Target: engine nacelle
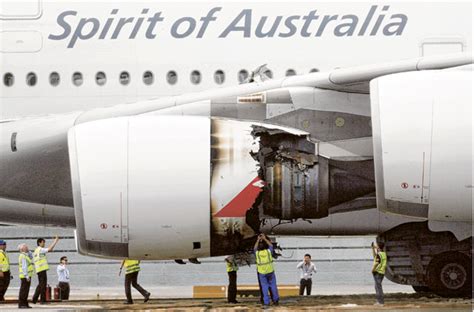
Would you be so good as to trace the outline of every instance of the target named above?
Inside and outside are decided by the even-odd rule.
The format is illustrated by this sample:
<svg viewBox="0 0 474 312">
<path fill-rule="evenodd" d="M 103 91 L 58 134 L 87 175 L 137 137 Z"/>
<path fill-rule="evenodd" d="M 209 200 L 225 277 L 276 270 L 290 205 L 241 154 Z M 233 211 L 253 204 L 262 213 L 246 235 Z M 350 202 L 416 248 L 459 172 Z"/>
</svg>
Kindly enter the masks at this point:
<svg viewBox="0 0 474 312">
<path fill-rule="evenodd" d="M 377 206 L 384 211 L 429 219 L 429 228 L 434 231 L 452 231 L 460 241 L 472 235 L 472 170 L 473 166 L 472 149 L 472 71 L 427 71 L 405 73 L 387 76 L 376 79 L 371 83 L 371 94 L 375 165 L 377 189 Z"/>
<path fill-rule="evenodd" d="M 69 131 L 68 139 L 78 244 L 79 251 L 84 254 L 109 257 L 143 259 L 177 259 L 215 256 L 239 252 L 251 246 L 255 235 L 260 231 L 261 219 L 266 217 L 290 220 L 301 218 L 322 218 L 331 213 L 330 207 L 338 207 L 359 197 L 374 192 L 373 168 L 370 160 L 354 163 L 331 159 L 318 155 L 318 143 L 310 141 L 308 133 L 286 127 L 255 122 L 192 116 L 165 116 L 126 117 L 95 121 L 77 125 Z M 357 209 L 352 202 L 347 208 Z"/>
</svg>

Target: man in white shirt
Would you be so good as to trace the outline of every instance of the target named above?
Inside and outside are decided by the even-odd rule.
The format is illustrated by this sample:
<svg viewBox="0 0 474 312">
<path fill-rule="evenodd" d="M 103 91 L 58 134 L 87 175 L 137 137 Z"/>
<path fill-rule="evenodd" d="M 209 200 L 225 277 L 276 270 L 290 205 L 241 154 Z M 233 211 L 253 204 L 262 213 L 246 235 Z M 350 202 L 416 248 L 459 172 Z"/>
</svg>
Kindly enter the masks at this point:
<svg viewBox="0 0 474 312">
<path fill-rule="evenodd" d="M 300 296 L 304 295 L 304 291 L 306 288 L 306 293 L 307 295 L 311 295 L 312 282 L 312 274 L 317 272 L 314 265 L 311 261 L 311 255 L 309 254 L 305 254 L 304 259 L 304 260 L 297 265 L 297 269 L 300 270 Z"/>
<path fill-rule="evenodd" d="M 69 283 L 70 281 L 70 277 L 68 267 L 67 269 L 68 260 L 66 256 L 62 256 L 60 259 L 60 263 L 57 267 L 58 282 L 58 286 L 60 290 L 60 299 L 63 300 L 67 300 L 69 299 L 70 287 Z"/>
<path fill-rule="evenodd" d="M 36 304 L 39 298 L 40 298 L 42 304 L 46 303 L 47 272 L 49 269 L 49 267 L 46 256 L 47 253 L 52 251 L 60 239 L 56 236 L 53 242 L 49 247 L 45 247 L 45 238 L 37 238 L 37 247 L 33 253 L 33 259 L 36 273 L 38 277 L 38 284 L 32 299 L 32 303 Z"/>
</svg>

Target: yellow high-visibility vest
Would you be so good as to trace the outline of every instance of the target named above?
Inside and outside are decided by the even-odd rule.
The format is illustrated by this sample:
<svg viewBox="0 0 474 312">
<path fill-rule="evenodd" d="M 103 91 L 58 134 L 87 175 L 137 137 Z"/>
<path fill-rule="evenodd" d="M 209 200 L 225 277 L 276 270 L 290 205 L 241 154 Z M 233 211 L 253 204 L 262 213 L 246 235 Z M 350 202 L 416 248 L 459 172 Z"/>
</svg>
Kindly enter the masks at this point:
<svg viewBox="0 0 474 312">
<path fill-rule="evenodd" d="M 36 272 L 37 273 L 44 271 L 49 270 L 49 266 L 47 261 L 46 254 L 42 253 L 40 253 L 40 251 L 43 247 L 38 246 L 35 250 L 33 254 L 33 260 Z"/>
<path fill-rule="evenodd" d="M 5 272 L 11 271 L 10 270 L 10 266 L 8 254 L 3 250 L 0 249 L 0 271 Z"/>
<path fill-rule="evenodd" d="M 226 268 L 227 272 L 231 272 L 238 271 L 238 267 L 233 260 L 231 263 L 230 263 L 226 261 Z"/>
<path fill-rule="evenodd" d="M 256 259 L 257 269 L 258 273 L 263 274 L 268 274 L 274 272 L 273 261 L 272 255 L 270 250 L 268 249 L 264 249 L 266 250 L 260 250 L 256 251 Z"/>
<path fill-rule="evenodd" d="M 377 253 L 378 257 L 379 255 L 380 261 L 376 267 L 374 271 L 380 274 L 384 275 L 386 270 L 387 264 L 387 257 L 385 252 L 381 251 Z"/>
<path fill-rule="evenodd" d="M 138 260 L 131 260 L 127 259 L 126 261 L 125 259 L 124 265 L 126 269 L 126 274 L 128 274 L 140 271 L 140 265 L 139 267 L 140 261 Z"/>
<path fill-rule="evenodd" d="M 18 263 L 19 261 L 19 274 L 20 278 L 26 278 L 26 276 L 32 277 L 34 273 L 34 266 L 32 261 L 29 256 L 25 253 L 20 253 Z M 22 260 L 25 259 L 26 259 L 27 263 L 27 272 L 23 272 Z"/>
</svg>

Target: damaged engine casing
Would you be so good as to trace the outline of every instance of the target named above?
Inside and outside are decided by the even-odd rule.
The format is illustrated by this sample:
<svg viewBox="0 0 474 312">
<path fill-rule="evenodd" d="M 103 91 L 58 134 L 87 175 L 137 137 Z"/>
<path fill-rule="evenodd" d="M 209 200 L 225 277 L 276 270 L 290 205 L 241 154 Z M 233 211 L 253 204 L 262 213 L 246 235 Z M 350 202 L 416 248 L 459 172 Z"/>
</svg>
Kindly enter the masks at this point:
<svg viewBox="0 0 474 312">
<path fill-rule="evenodd" d="M 260 163 L 260 175 L 265 182 L 262 205 L 264 215 L 284 220 L 289 220 L 301 218 L 310 219 L 319 219 L 329 215 L 329 208 L 336 206 L 374 192 L 375 187 L 372 161 L 363 160 L 350 162 L 333 160 L 323 156 L 318 155 L 318 142 L 312 142 L 305 136 L 297 136 L 276 130 L 270 130 L 263 127 L 254 127 L 253 136 L 260 138 L 260 150 L 254 156 Z"/>
<path fill-rule="evenodd" d="M 359 175 L 360 164 L 334 160 L 318 155 L 318 142 L 311 141 L 307 132 L 287 127 L 256 122 L 193 116 L 165 116 L 124 117 L 85 123 L 74 127 L 69 131 L 68 140 L 77 232 L 78 249 L 83 254 L 109 257 L 143 259 L 179 259 L 215 256 L 241 252 L 252 246 L 265 218 L 275 218 L 283 220 L 322 218 L 331 213 L 331 209 L 374 191 L 373 174 L 369 165 L 366 174 Z"/>
</svg>

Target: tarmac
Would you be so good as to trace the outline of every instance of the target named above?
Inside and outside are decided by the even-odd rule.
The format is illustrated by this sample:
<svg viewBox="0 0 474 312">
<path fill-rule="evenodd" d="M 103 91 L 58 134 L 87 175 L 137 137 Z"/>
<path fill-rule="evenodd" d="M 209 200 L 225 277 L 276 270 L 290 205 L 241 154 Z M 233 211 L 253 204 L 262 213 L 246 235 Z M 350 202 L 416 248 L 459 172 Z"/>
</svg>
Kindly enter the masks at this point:
<svg viewBox="0 0 474 312">
<path fill-rule="evenodd" d="M 450 311 L 457 312 L 472 311 L 472 299 L 448 299 L 435 296 L 427 296 L 416 294 L 396 294 L 388 294 L 385 298 L 385 305 L 381 306 L 374 305 L 373 295 L 316 296 L 296 297 L 286 297 L 281 299 L 279 306 L 271 306 L 267 311 L 395 311 Z M 257 298 L 240 298 L 238 304 L 228 304 L 225 299 L 155 299 L 145 303 L 139 303 L 137 299 L 134 305 L 124 305 L 121 300 L 86 301 L 82 300 L 75 300 L 67 302 L 54 302 L 43 305 L 33 305 L 32 311 L 38 310 L 51 311 L 75 311 L 79 310 L 87 311 L 122 310 L 147 311 L 214 311 L 218 312 L 233 311 L 261 311 L 262 307 Z M 17 304 L 13 303 L 0 304 L 0 310 L 13 310 L 17 308 Z"/>
<path fill-rule="evenodd" d="M 453 311 L 458 312 L 473 311 L 473 302 L 471 298 L 444 298 L 431 294 L 405 293 L 386 293 L 384 306 L 373 305 L 375 298 L 373 293 L 364 293 L 366 289 L 361 289 L 352 289 L 356 294 L 348 294 L 328 295 L 317 294 L 310 296 L 294 296 L 282 297 L 278 306 L 272 305 L 267 311 L 395 311 Z M 39 310 L 48 311 L 97 311 L 120 310 L 149 311 L 214 311 L 218 312 L 233 311 L 259 311 L 263 309 L 258 297 L 238 297 L 239 304 L 228 304 L 225 298 L 168 298 L 156 299 L 156 296 L 145 304 L 138 293 L 133 293 L 135 303 L 131 305 L 123 304 L 124 298 L 119 289 L 111 289 L 98 300 L 90 297 L 94 290 L 90 289 L 89 293 L 85 292 L 82 297 L 87 299 L 76 299 L 81 297 L 76 293 L 72 300 L 65 302 L 53 302 L 43 305 L 38 304 L 32 305 L 31 311 Z M 16 299 L 7 296 L 7 303 L 0 305 L 0 310 L 8 311 L 17 309 Z M 346 292 L 351 289 L 342 287 L 342 292 Z M 173 293 L 169 289 L 169 294 Z"/>
</svg>

